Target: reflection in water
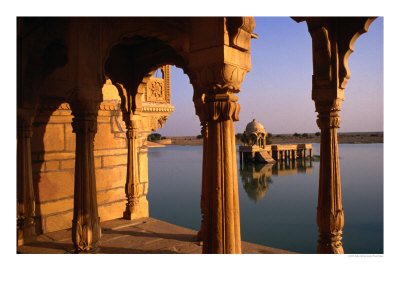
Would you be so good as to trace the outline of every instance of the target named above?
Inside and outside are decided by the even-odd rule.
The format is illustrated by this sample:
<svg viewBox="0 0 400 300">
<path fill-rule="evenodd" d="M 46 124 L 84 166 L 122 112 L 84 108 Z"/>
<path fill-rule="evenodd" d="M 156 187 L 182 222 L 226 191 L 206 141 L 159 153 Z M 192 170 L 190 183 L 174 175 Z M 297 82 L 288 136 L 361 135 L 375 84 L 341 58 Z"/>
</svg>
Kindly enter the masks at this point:
<svg viewBox="0 0 400 300">
<path fill-rule="evenodd" d="M 271 177 L 272 175 L 272 165 L 268 164 L 257 164 L 249 162 L 242 165 L 240 169 L 240 173 L 244 189 L 249 197 L 257 202 L 258 200 L 262 199 L 265 195 L 269 187 L 267 183 L 272 183 Z"/>
<path fill-rule="evenodd" d="M 291 160 L 281 161 L 274 165 L 248 162 L 243 163 L 240 167 L 240 175 L 244 189 L 249 197 L 257 202 L 261 199 L 264 198 L 269 188 L 269 184 L 273 183 L 271 176 L 279 176 L 292 175 L 300 173 L 311 173 L 313 166 L 313 159 L 298 159 L 296 160 Z"/>
</svg>

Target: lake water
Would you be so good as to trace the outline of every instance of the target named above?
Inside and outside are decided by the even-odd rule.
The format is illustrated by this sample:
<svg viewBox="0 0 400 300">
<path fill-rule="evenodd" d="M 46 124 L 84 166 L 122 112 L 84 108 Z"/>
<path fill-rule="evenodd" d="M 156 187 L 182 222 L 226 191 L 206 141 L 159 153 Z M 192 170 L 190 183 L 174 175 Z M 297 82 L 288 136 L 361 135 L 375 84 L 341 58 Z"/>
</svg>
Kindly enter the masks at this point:
<svg viewBox="0 0 400 300">
<path fill-rule="evenodd" d="M 243 165 L 241 169 L 238 161 L 238 178 L 242 240 L 300 253 L 316 253 L 318 230 L 316 222 L 316 211 L 318 195 L 318 184 L 319 162 L 309 160 L 304 163 L 298 161 L 294 164 L 277 164 L 272 167 L 268 165 Z M 342 238 L 344 252 L 350 254 L 383 254 L 383 144 L 339 144 L 341 181 L 345 223 Z M 199 231 L 201 221 L 200 204 L 202 153 L 202 146 L 168 146 L 164 148 L 149 148 L 149 190 L 148 195 L 150 216 L 165 221 Z M 319 155 L 319 144 L 313 144 L 315 155 Z"/>
</svg>

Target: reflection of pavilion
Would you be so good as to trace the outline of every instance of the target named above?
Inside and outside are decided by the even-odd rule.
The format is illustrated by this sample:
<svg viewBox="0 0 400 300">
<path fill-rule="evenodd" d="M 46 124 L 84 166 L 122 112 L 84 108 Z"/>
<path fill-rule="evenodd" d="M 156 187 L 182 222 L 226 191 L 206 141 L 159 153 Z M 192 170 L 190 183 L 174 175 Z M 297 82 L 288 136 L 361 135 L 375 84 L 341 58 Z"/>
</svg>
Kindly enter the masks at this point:
<svg viewBox="0 0 400 300">
<path fill-rule="evenodd" d="M 281 161 L 275 165 L 274 166 L 272 170 L 272 174 L 276 176 L 292 175 L 300 173 L 308 173 L 312 172 L 313 164 L 313 159 L 308 160 L 298 159 L 297 160 L 293 160 Z"/>
<path fill-rule="evenodd" d="M 264 164 L 260 164 L 246 163 L 243 165 L 241 165 L 240 171 L 240 175 L 242 180 L 243 186 L 246 192 L 249 197 L 257 202 L 264 197 L 269 188 L 268 183 L 272 183 L 271 177 L 272 175 L 272 165 Z"/>
<path fill-rule="evenodd" d="M 282 161 L 274 165 L 268 164 L 245 163 L 240 165 L 240 174 L 242 181 L 243 187 L 249 197 L 257 202 L 264 197 L 269 188 L 269 184 L 273 182 L 271 178 L 273 176 L 277 176 L 294 175 L 300 173 L 311 173 L 313 166 L 313 160 L 311 159 L 308 161 L 304 160 Z"/>
</svg>

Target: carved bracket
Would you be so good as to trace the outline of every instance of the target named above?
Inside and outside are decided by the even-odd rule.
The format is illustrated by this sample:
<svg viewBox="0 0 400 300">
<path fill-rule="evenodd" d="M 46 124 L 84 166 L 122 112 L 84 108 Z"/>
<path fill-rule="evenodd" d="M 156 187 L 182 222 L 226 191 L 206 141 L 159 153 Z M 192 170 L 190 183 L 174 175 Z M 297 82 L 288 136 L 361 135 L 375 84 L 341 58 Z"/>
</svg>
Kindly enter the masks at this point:
<svg viewBox="0 0 400 300">
<path fill-rule="evenodd" d="M 353 50 L 354 44 L 358 37 L 367 31 L 375 17 L 309 17 L 304 18 L 293 18 L 298 22 L 306 20 L 312 40 L 313 56 L 313 90 L 320 87 L 328 86 L 337 89 L 344 89 L 350 77 L 350 71 L 348 67 L 348 59 Z"/>
<path fill-rule="evenodd" d="M 253 17 L 226 17 L 226 23 L 229 36 L 229 45 L 242 51 L 250 51 L 250 43 L 253 31 L 255 27 L 255 21 Z"/>
</svg>

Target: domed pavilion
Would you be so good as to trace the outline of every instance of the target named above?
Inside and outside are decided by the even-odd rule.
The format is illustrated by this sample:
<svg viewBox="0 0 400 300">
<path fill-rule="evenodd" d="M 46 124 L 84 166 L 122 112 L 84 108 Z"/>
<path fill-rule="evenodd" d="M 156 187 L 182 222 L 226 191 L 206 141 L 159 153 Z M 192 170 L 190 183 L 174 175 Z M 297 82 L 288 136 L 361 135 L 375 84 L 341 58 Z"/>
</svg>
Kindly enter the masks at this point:
<svg viewBox="0 0 400 300">
<path fill-rule="evenodd" d="M 263 148 L 266 145 L 267 133 L 265 129 L 262 124 L 253 119 L 250 123 L 248 123 L 245 130 L 243 134 L 243 141 L 246 146 L 258 146 Z"/>
</svg>

